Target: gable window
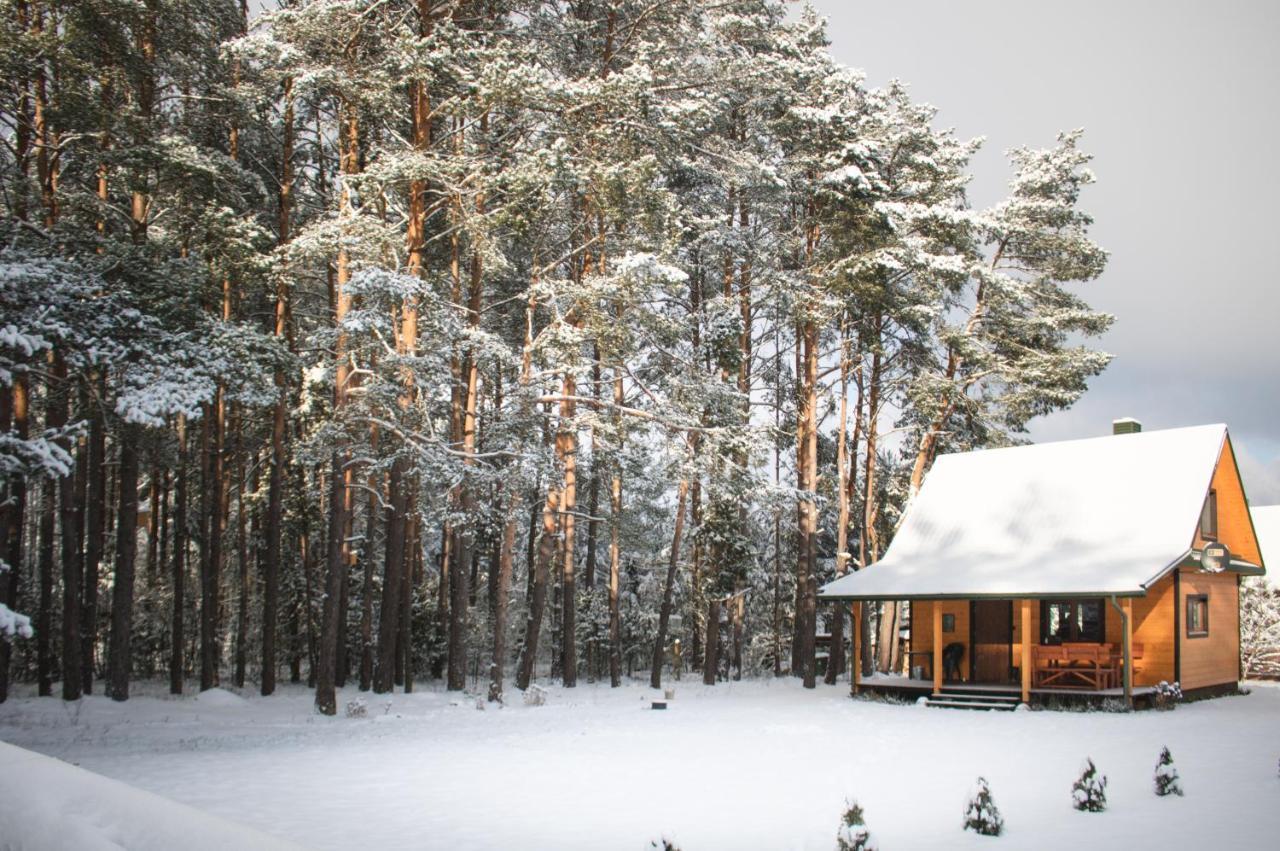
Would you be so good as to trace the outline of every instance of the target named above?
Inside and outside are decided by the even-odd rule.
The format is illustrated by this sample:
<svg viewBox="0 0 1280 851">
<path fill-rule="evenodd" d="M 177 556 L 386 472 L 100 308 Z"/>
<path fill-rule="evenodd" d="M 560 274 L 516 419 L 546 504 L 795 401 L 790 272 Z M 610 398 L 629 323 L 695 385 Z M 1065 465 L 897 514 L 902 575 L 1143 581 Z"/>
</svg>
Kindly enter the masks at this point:
<svg viewBox="0 0 1280 851">
<path fill-rule="evenodd" d="M 1188 637 L 1203 637 L 1209 635 L 1209 620 L 1208 595 L 1201 594 L 1199 595 L 1188 595 L 1186 599 L 1186 631 Z"/>
<path fill-rule="evenodd" d="M 1202 512 L 1200 520 L 1200 537 L 1206 540 L 1217 540 L 1218 534 L 1218 518 L 1216 490 L 1210 490 L 1202 508 Z"/>
<path fill-rule="evenodd" d="M 1101 598 L 1081 600 L 1047 600 L 1041 603 L 1041 644 L 1055 645 L 1065 643 L 1086 642 L 1103 643 L 1105 628 L 1103 602 Z"/>
</svg>

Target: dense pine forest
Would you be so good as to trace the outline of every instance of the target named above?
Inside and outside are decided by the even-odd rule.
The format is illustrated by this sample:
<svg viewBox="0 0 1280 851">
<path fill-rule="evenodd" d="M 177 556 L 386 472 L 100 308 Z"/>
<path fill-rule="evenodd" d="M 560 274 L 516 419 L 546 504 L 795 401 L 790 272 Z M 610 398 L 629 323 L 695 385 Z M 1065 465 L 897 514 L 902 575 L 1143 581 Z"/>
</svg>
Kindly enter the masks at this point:
<svg viewBox="0 0 1280 851">
<path fill-rule="evenodd" d="M 849 666 L 849 619 L 815 597 L 819 584 L 876 560 L 938 453 L 1017 441 L 1029 419 L 1071 405 L 1109 359 L 1087 344 L 1111 323 L 1077 294 L 1106 264 L 1079 196 L 1092 179 L 1077 131 L 1009 152 L 1008 197 L 986 210 L 968 203 L 969 160 L 981 142 L 958 138 L 902 84 L 874 88 L 828 55 L 823 22 L 809 10 L 770 0 L 298 0 L 260 12 L 234 0 L 0 0 L 0 194 L 0 701 L 18 680 L 70 701 L 97 690 L 124 701 L 138 680 L 167 679 L 172 693 L 231 684 L 271 694 L 283 679 L 313 686 L 318 710 L 333 715 L 342 685 L 383 693 L 433 679 L 498 700 L 532 684 L 698 675 L 706 682 L 761 674 L 834 679 Z M 886 601 L 863 616 L 863 670 L 899 669 L 900 606 Z"/>
</svg>

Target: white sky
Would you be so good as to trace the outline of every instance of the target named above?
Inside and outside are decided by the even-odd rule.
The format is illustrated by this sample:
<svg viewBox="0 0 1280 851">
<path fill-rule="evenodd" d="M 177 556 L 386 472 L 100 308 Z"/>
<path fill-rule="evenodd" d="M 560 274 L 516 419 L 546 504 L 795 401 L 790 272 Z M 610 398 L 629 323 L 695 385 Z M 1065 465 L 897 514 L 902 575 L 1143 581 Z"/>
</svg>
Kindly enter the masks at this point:
<svg viewBox="0 0 1280 851">
<path fill-rule="evenodd" d="M 1014 146 L 1051 146 L 1058 130 L 1085 127 L 1084 149 L 1093 153 L 1099 183 L 1085 191 L 1083 204 L 1098 220 L 1093 235 L 1113 256 L 1105 274 L 1082 290 L 1093 305 L 1117 315 L 1116 325 L 1100 344 L 1117 358 L 1074 409 L 1033 422 L 1030 434 L 1039 441 L 1107 434 L 1112 418 L 1135 416 L 1149 429 L 1225 421 L 1230 428 L 1252 503 L 1280 503 L 1280 367 L 1273 336 L 1280 314 L 1273 259 L 1279 223 L 1280 161 L 1275 152 L 1280 123 L 1276 107 L 1280 76 L 1280 4 L 1264 2 L 1172 2 L 1076 0 L 1069 4 L 1000 0 L 896 0 L 890 3 L 855 0 L 816 0 L 815 7 L 830 20 L 831 51 L 840 62 L 863 69 L 874 86 L 896 77 L 909 83 L 916 98 L 939 107 L 939 122 L 965 137 L 986 136 L 987 144 L 975 160 L 971 197 L 976 207 L 999 200 L 1009 179 L 1002 152 Z"/>
</svg>

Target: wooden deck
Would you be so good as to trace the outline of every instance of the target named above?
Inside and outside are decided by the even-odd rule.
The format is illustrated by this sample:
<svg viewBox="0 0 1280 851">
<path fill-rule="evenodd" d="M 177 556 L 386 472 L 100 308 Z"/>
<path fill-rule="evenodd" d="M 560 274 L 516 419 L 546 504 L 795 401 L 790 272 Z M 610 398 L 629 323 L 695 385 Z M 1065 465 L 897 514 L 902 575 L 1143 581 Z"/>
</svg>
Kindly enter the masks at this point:
<svg viewBox="0 0 1280 851">
<path fill-rule="evenodd" d="M 879 674 L 859 680 L 859 690 L 902 697 L 929 696 L 933 691 L 933 682 L 929 680 Z M 1124 689 L 1120 687 L 1097 689 L 1074 688 L 1032 687 L 1031 692 L 1033 702 L 1060 701 L 1064 702 L 1095 703 L 1111 699 L 1124 700 Z M 1021 690 L 1019 684 L 984 684 L 960 682 L 949 682 L 944 684 L 944 690 L 972 693 L 985 693 L 1020 696 Z M 1156 687 L 1144 686 L 1133 686 L 1132 693 L 1136 705 L 1150 703 L 1157 691 Z"/>
</svg>

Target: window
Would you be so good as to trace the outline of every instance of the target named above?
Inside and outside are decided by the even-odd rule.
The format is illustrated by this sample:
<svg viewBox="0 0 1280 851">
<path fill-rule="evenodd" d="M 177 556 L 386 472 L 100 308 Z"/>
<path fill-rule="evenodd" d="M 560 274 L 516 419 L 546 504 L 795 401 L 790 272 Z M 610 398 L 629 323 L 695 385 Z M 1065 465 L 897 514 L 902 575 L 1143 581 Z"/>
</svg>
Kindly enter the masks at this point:
<svg viewBox="0 0 1280 851">
<path fill-rule="evenodd" d="M 955 632 L 955 614 L 944 614 L 942 616 L 942 628 L 944 633 L 951 633 Z"/>
<path fill-rule="evenodd" d="M 1211 490 L 1208 495 L 1203 506 L 1200 521 L 1200 536 L 1206 540 L 1216 540 L 1218 536 L 1218 516 L 1216 494 L 1216 490 Z"/>
<path fill-rule="evenodd" d="M 1105 633 L 1105 619 L 1102 599 L 1085 600 L 1058 600 L 1044 601 L 1041 605 L 1041 644 L 1055 645 L 1064 643 L 1085 642 L 1103 643 Z"/>
<path fill-rule="evenodd" d="M 1208 595 L 1188 595 L 1186 602 L 1186 631 L 1188 637 L 1203 637 L 1209 634 L 1209 622 Z"/>
</svg>

